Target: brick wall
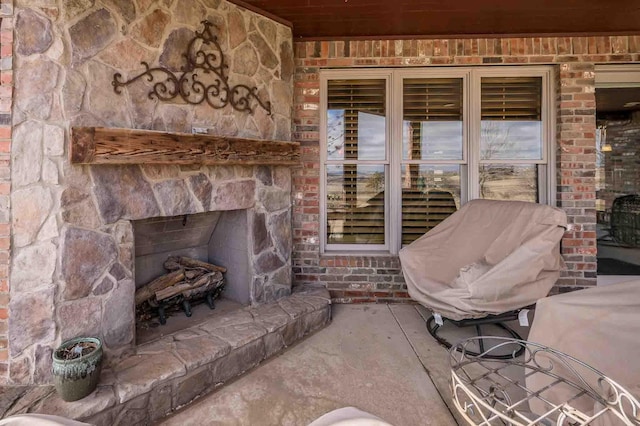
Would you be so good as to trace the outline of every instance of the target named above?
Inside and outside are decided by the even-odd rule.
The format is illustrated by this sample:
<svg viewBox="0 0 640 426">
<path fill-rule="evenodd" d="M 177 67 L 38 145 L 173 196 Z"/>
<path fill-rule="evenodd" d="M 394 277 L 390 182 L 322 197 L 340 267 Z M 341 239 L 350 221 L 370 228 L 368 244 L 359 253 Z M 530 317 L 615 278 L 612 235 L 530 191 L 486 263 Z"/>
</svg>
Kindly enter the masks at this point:
<svg viewBox="0 0 640 426">
<path fill-rule="evenodd" d="M 640 61 L 640 36 L 594 37 L 521 38 L 412 40 L 312 41 L 296 43 L 296 74 L 294 98 L 294 138 L 303 144 L 303 167 L 297 170 L 294 179 L 294 278 L 296 282 L 321 282 L 328 286 L 336 302 L 405 301 L 407 296 L 397 256 L 373 256 L 321 255 L 319 243 L 319 107 L 319 72 L 321 68 L 505 64 L 556 64 L 557 88 L 557 204 L 567 211 L 571 227 L 563 240 L 563 254 L 567 264 L 556 290 L 562 291 L 595 284 L 596 277 L 595 192 L 595 109 L 594 63 L 627 63 Z"/>
<path fill-rule="evenodd" d="M 8 316 L 9 294 L 8 274 L 10 261 L 10 224 L 9 205 L 10 183 L 10 152 L 12 128 L 11 124 L 12 118 L 11 112 L 13 88 L 13 53 L 13 0 L 0 0 L 0 136 L 0 382 L 6 382 L 8 374 Z"/>
<path fill-rule="evenodd" d="M 563 253 L 567 267 L 558 283 L 559 287 L 583 286 L 594 285 L 596 277 L 596 236 L 595 181 L 596 158 L 595 135 L 596 126 L 595 79 L 594 64 L 589 62 L 563 62 L 559 69 L 560 82 L 557 121 L 558 133 L 557 137 L 558 187 L 558 206 L 566 211 L 573 229 L 566 233 L 563 242 Z"/>
</svg>

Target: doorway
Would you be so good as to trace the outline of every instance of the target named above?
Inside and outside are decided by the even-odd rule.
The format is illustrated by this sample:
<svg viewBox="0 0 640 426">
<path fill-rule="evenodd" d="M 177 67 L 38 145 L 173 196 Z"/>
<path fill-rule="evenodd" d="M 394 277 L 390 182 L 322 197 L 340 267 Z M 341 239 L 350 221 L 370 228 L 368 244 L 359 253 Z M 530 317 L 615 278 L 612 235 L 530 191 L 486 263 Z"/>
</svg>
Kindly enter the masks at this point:
<svg viewBox="0 0 640 426">
<path fill-rule="evenodd" d="M 595 182 L 596 186 L 598 285 L 630 280 L 635 276 L 640 277 L 640 66 L 603 66 L 596 68 L 596 170 Z"/>
</svg>

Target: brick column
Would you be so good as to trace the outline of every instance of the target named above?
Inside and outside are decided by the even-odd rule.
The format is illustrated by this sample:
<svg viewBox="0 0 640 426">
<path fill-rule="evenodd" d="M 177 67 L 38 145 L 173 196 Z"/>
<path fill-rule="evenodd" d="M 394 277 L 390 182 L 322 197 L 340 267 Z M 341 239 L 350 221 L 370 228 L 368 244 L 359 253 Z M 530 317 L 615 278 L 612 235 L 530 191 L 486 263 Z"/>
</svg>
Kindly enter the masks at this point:
<svg viewBox="0 0 640 426">
<path fill-rule="evenodd" d="M 293 254 L 293 272 L 294 282 L 299 284 L 319 281 L 319 255 L 320 245 L 319 241 L 320 213 L 319 195 L 320 179 L 319 159 L 320 155 L 319 146 L 319 100 L 320 84 L 318 78 L 318 68 L 297 67 L 294 82 L 294 99 L 293 140 L 301 142 L 302 152 L 302 167 L 293 170 L 293 241 L 294 245 Z"/>
<path fill-rule="evenodd" d="M 0 0 L 0 152 L 0 384 L 8 383 L 8 317 L 9 295 L 8 273 L 10 262 L 10 181 L 10 153 L 12 129 L 12 117 L 11 113 L 13 89 L 13 0 Z"/>
<path fill-rule="evenodd" d="M 558 205 L 567 212 L 570 227 L 562 241 L 562 250 L 567 267 L 557 284 L 560 291 L 572 290 L 576 287 L 594 285 L 596 280 L 596 256 L 597 252 L 596 239 L 595 178 L 596 156 L 595 136 L 596 124 L 595 77 L 593 63 L 581 63 L 574 62 L 560 64 L 560 80 L 557 124 L 558 128 Z"/>
</svg>

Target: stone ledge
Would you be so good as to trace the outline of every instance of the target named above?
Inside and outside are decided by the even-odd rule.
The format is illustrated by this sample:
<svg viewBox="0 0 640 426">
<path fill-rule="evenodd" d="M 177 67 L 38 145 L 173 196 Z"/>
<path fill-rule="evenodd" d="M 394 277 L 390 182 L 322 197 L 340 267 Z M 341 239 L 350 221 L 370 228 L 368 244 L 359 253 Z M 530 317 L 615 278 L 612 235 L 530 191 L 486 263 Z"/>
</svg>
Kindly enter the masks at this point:
<svg viewBox="0 0 640 426">
<path fill-rule="evenodd" d="M 0 418 L 28 412 L 52 414 L 100 425 L 149 424 L 217 388 L 229 380 L 245 372 L 311 333 L 327 325 L 331 318 L 330 295 L 324 287 L 303 286 L 295 288 L 291 296 L 269 304 L 245 308 L 229 314 L 214 317 L 209 321 L 138 347 L 135 355 L 122 360 L 111 369 L 103 371 L 98 390 L 80 401 L 70 403 L 60 400 L 52 386 L 22 387 L 0 387 Z"/>
</svg>

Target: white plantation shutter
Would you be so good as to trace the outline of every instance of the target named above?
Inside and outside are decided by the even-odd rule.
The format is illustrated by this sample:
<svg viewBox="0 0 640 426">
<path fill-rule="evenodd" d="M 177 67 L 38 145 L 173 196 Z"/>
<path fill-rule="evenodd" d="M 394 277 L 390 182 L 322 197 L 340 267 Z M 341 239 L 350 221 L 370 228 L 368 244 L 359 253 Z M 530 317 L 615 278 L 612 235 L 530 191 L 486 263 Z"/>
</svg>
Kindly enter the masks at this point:
<svg viewBox="0 0 640 426">
<path fill-rule="evenodd" d="M 437 78 L 432 79 L 418 78 L 405 78 L 403 82 L 403 120 L 409 124 L 410 142 L 408 160 L 430 160 L 427 154 L 422 152 L 423 123 L 427 124 L 434 121 L 463 121 L 463 80 L 459 78 Z M 420 189 L 420 164 L 407 164 L 408 176 L 403 175 L 402 206 L 402 245 L 408 244 L 413 241 L 438 224 L 456 210 L 455 200 L 448 191 L 429 190 L 426 188 Z"/>
<path fill-rule="evenodd" d="M 540 121 L 542 108 L 542 77 L 483 77 L 481 91 L 481 110 L 482 120 L 505 120 L 528 121 Z"/>
<path fill-rule="evenodd" d="M 321 108 L 320 122 L 321 176 L 320 224 L 322 252 L 383 253 L 397 254 L 401 247 L 410 243 L 439 224 L 469 200 L 476 198 L 501 199 L 523 199 L 545 203 L 555 199 L 555 119 L 554 68 L 549 66 L 457 66 L 453 67 L 419 67 L 323 69 L 319 72 Z"/>
<path fill-rule="evenodd" d="M 386 111 L 386 79 L 328 80 L 327 109 L 341 114 L 343 137 L 340 148 L 342 152 L 339 162 L 341 169 L 341 176 L 337 177 L 337 173 L 328 176 L 327 181 L 328 196 L 333 198 L 328 200 L 327 223 L 327 239 L 330 243 L 375 244 L 385 244 L 385 216 L 384 173 L 371 172 L 372 167 L 360 166 L 358 162 L 364 154 L 364 147 L 361 133 L 363 113 L 383 117 Z M 374 184 L 376 179 L 381 180 L 382 184 L 381 188 Z"/>
</svg>

